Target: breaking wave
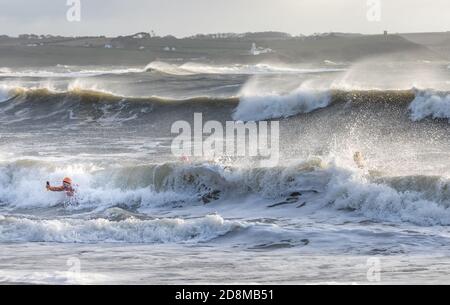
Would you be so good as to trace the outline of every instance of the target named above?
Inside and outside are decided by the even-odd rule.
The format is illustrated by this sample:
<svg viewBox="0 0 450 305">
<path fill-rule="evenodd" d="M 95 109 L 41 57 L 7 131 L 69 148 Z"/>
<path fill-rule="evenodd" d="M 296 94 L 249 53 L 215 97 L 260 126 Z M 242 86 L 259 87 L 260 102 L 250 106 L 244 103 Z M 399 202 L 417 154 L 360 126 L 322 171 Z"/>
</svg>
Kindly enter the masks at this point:
<svg viewBox="0 0 450 305">
<path fill-rule="evenodd" d="M 0 103 L 6 101 L 11 98 L 14 93 L 14 90 L 13 90 L 7 86 L 3 86 L 5 85 L 1 86 L 0 87 Z"/>
<path fill-rule="evenodd" d="M 256 196 L 266 203 L 259 203 L 259 209 L 274 208 L 287 208 L 286 213 L 292 216 L 293 211 L 288 207 L 295 207 L 303 202 L 312 203 L 318 209 L 332 208 L 364 215 L 369 218 L 382 221 L 407 222 L 425 226 L 438 225 L 450 225 L 450 181 L 447 177 L 433 176 L 415 176 L 395 177 L 372 175 L 353 168 L 345 168 L 318 158 L 314 158 L 307 161 L 297 162 L 288 166 L 265 168 L 232 167 L 206 163 L 191 164 L 169 163 L 112 169 L 101 169 L 81 167 L 76 170 L 71 167 L 55 168 L 40 162 L 28 162 L 20 161 L 5 164 L 0 167 L 0 205 L 9 209 L 33 209 L 37 207 L 59 208 L 64 200 L 64 194 L 47 193 L 43 187 L 46 178 L 52 181 L 58 181 L 66 174 L 71 174 L 72 178 L 78 183 L 77 202 L 71 209 L 87 209 L 102 210 L 112 207 L 118 206 L 133 210 L 143 208 L 168 208 L 172 207 L 234 202 L 241 200 L 249 196 Z M 133 222 L 118 225 L 106 223 L 106 230 L 115 230 L 115 226 L 139 226 L 135 230 L 153 228 L 154 221 L 137 223 Z M 73 226 L 86 226 L 95 229 L 97 225 L 103 228 L 101 223 L 92 222 L 73 223 L 69 222 L 60 225 L 69 229 Z M 51 224 L 44 221 L 38 225 L 51 228 Z M 161 237 L 150 236 L 154 239 L 171 239 L 167 236 Z M 171 228 L 176 225 L 169 221 Z M 25 225 L 30 224 L 24 219 Z M 294 209 L 297 213 L 302 210 Z"/>
<path fill-rule="evenodd" d="M 450 119 L 450 93 L 442 92 L 430 91 L 426 91 L 418 92 L 414 100 L 409 107 L 411 113 L 411 117 L 414 121 L 418 121 L 423 119 L 427 117 L 431 117 L 434 119 Z"/>
<path fill-rule="evenodd" d="M 138 119 L 152 114 L 156 115 L 166 113 L 177 114 L 198 112 L 216 114 L 225 119 L 231 119 L 245 121 L 254 121 L 289 118 L 301 114 L 305 114 L 334 105 L 340 105 L 345 108 L 358 104 L 364 104 L 369 115 L 373 115 L 380 110 L 389 107 L 403 107 L 412 121 L 419 121 L 427 117 L 435 119 L 450 119 L 450 94 L 446 92 L 439 92 L 432 90 L 380 91 L 355 91 L 299 89 L 287 94 L 244 95 L 239 97 L 218 98 L 206 97 L 196 97 L 185 99 L 171 99 L 153 96 L 145 97 L 130 97 L 115 95 L 108 92 L 72 88 L 67 91 L 61 91 L 45 88 L 4 87 L 0 87 L 0 120 L 5 124 L 11 124 L 28 120 L 41 121 L 45 119 L 55 121 L 65 120 L 65 122 L 76 121 L 121 123 Z"/>
<path fill-rule="evenodd" d="M 407 108 L 413 121 L 419 121 L 427 117 L 431 117 L 434 119 L 450 119 L 450 94 L 447 92 L 437 92 L 433 90 L 420 90 L 412 89 L 408 91 L 355 91 L 299 89 L 285 95 L 273 94 L 257 96 L 244 96 L 240 98 L 240 102 L 233 114 L 234 120 L 253 121 L 266 120 L 282 118 L 286 118 L 300 114 L 307 113 L 338 103 L 349 103 L 356 99 L 360 100 L 375 110 L 378 102 L 387 102 L 395 106 L 406 101 L 410 103 Z"/>
<path fill-rule="evenodd" d="M 117 75 L 135 73 L 140 73 L 144 72 L 144 68 L 134 67 L 82 67 L 62 65 L 58 65 L 52 68 L 40 69 L 41 68 L 29 69 L 22 69 L 0 68 L 0 77 L 26 78 L 24 77 L 33 78 L 78 78 L 108 75 Z"/>
<path fill-rule="evenodd" d="M 143 67 L 131 67 L 113 66 L 109 67 L 57 65 L 53 67 L 39 68 L 25 68 L 14 69 L 4 67 L 0 69 L 0 77 L 21 78 L 76 78 L 91 77 L 107 75 L 119 75 L 154 72 L 180 76 L 203 74 L 217 74 L 228 75 L 239 74 L 246 75 L 269 74 L 305 74 L 346 71 L 345 69 L 337 67 L 309 68 L 296 68 L 287 66 L 267 64 L 263 63 L 257 64 L 242 64 L 218 65 L 195 62 L 188 62 L 180 64 L 176 64 L 160 61 L 154 61 Z"/>
<path fill-rule="evenodd" d="M 150 72 L 157 72 L 174 75 L 214 74 L 246 74 L 250 75 L 261 74 L 308 74 L 315 73 L 336 72 L 345 71 L 345 69 L 335 68 L 298 68 L 278 66 L 269 64 L 262 64 L 246 65 L 242 64 L 226 65 L 210 65 L 201 63 L 189 62 L 178 65 L 159 61 L 155 61 L 147 65 L 144 70 Z"/>
<path fill-rule="evenodd" d="M 22 218 L 11 216 L 0 216 L 0 242 L 47 242 L 70 243 L 97 243 L 101 242 L 120 243 L 155 243 L 206 242 L 240 228 L 245 228 L 246 224 L 235 221 L 228 221 L 217 215 L 210 215 L 197 219 L 188 220 L 177 218 L 170 218 L 147 220 L 142 220 L 131 218 L 119 221 L 111 221 L 103 218 L 89 220 L 79 219 L 66 219 L 62 220 L 56 219 L 48 220 L 42 219 Z"/>
<path fill-rule="evenodd" d="M 163 97 L 153 96 L 145 96 L 141 97 L 125 96 L 116 95 L 107 91 L 97 90 L 92 90 L 74 87 L 67 90 L 57 90 L 52 88 L 42 87 L 35 87 L 31 88 L 21 87 L 11 87 L 5 86 L 0 88 L 0 93 L 7 98 L 21 98 L 31 102 L 39 102 L 39 100 L 48 99 L 57 99 L 61 101 L 71 98 L 80 102 L 89 103 L 89 102 L 93 103 L 101 101 L 116 102 L 126 101 L 131 102 L 150 102 L 168 103 L 191 102 L 211 102 L 223 100 L 235 101 L 237 99 L 232 97 L 223 99 L 206 97 L 196 97 L 184 99 L 171 99 Z"/>
<path fill-rule="evenodd" d="M 86 90 L 76 88 L 66 91 L 60 91 L 47 88 L 32 88 L 12 87 L 0 91 L 4 97 L 3 103 L 0 107 L 0 121 L 4 124 L 21 124 L 27 121 L 47 123 L 52 123 L 60 122 L 66 124 L 77 123 L 85 123 L 118 124 L 135 121 L 153 114 L 175 108 L 181 111 L 187 111 L 194 106 L 200 112 L 210 107 L 217 109 L 229 109 L 229 113 L 238 102 L 238 98 L 221 98 L 199 97 L 184 99 L 170 99 L 153 96 L 147 97 L 125 97 L 102 91 Z"/>
<path fill-rule="evenodd" d="M 307 113 L 320 108 L 323 108 L 329 105 L 331 101 L 331 94 L 326 91 L 322 92 L 313 90 L 299 90 L 287 95 L 274 95 L 252 96 L 245 96 L 241 97 L 239 105 L 235 110 L 233 116 L 234 120 L 252 121 L 256 121 L 280 118 L 285 118 L 302 113 Z"/>
</svg>

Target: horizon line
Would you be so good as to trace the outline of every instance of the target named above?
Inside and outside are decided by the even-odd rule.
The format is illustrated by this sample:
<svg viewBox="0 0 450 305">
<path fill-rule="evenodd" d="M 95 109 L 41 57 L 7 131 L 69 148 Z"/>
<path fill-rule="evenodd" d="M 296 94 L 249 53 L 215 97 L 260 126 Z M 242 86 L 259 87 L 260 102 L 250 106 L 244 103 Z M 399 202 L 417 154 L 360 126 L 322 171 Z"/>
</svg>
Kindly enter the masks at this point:
<svg viewBox="0 0 450 305">
<path fill-rule="evenodd" d="M 171 36 L 177 39 L 181 39 L 192 38 L 198 36 L 226 35 L 224 34 L 233 35 L 257 34 L 262 33 L 271 33 L 288 34 L 291 38 L 302 37 L 309 37 L 321 35 L 326 34 L 342 34 L 353 35 L 370 36 L 383 35 L 383 32 L 377 33 L 344 32 L 339 31 L 317 32 L 309 35 L 303 34 L 297 34 L 297 35 L 287 32 L 272 30 L 267 30 L 263 31 L 257 31 L 253 32 L 249 31 L 245 32 L 225 32 L 203 33 L 197 33 L 192 35 L 186 36 L 178 36 L 171 34 L 160 35 L 153 33 L 155 35 L 149 38 L 163 38 Z M 0 34 L 0 36 L 6 36 L 10 38 L 19 38 L 23 35 L 50 36 L 56 37 L 75 38 L 89 37 L 96 38 L 102 37 L 107 38 L 111 38 L 126 37 L 136 35 L 142 33 L 148 34 L 152 34 L 152 31 L 148 32 L 142 31 L 122 35 L 110 36 L 102 34 L 90 35 L 69 35 L 69 36 L 58 34 L 49 34 L 23 33 L 15 35 L 4 34 Z M 392 35 L 394 34 L 398 35 L 407 34 L 434 34 L 438 33 L 442 34 L 446 33 L 450 33 L 450 30 L 444 31 L 435 31 L 413 32 L 390 32 L 386 30 L 388 34 Z"/>
</svg>

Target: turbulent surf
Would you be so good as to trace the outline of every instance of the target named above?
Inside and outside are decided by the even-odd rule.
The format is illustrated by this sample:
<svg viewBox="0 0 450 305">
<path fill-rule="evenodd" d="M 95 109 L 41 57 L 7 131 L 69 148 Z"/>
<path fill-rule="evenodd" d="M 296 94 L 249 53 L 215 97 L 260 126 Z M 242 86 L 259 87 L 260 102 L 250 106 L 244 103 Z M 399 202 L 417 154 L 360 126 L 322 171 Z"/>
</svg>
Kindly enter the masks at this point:
<svg viewBox="0 0 450 305">
<path fill-rule="evenodd" d="M 355 69 L 349 65 L 294 66 L 261 64 L 214 64 L 153 62 L 145 67 L 80 67 L 60 65 L 43 69 L 0 69 L 0 244 L 5 245 L 44 243 L 52 249 L 60 245 L 83 244 L 90 251 L 90 245 L 133 247 L 137 245 L 174 247 L 165 249 L 172 254 L 204 247 L 233 252 L 237 249 L 293 257 L 299 254 L 397 255 L 426 253 L 432 247 L 438 246 L 443 253 L 450 253 L 447 228 L 450 224 L 450 88 L 440 78 L 431 84 L 403 81 L 398 85 L 384 78 L 373 85 L 356 81 Z M 273 167 L 260 166 L 258 158 L 243 158 L 217 154 L 206 157 L 179 158 L 172 153 L 173 123 L 179 121 L 193 123 L 195 113 L 202 113 L 204 122 L 240 122 L 279 121 L 279 163 Z M 76 199 L 69 203 L 65 194 L 46 192 L 45 181 L 57 184 L 67 175 L 77 183 Z M 363 166 L 354 160 L 357 151 L 365 158 Z"/>
</svg>

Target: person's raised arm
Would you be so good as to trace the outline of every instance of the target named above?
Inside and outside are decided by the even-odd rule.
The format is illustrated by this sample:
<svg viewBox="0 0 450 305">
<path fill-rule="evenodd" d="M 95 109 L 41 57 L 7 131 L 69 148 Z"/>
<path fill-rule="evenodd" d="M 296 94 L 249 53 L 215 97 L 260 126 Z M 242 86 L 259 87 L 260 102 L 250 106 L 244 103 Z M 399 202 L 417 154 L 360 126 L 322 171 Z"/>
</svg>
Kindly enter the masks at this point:
<svg viewBox="0 0 450 305">
<path fill-rule="evenodd" d="M 59 192 L 61 192 L 65 190 L 63 186 L 58 187 L 54 187 L 50 186 L 50 185 L 48 182 L 46 187 L 48 191 Z"/>
</svg>

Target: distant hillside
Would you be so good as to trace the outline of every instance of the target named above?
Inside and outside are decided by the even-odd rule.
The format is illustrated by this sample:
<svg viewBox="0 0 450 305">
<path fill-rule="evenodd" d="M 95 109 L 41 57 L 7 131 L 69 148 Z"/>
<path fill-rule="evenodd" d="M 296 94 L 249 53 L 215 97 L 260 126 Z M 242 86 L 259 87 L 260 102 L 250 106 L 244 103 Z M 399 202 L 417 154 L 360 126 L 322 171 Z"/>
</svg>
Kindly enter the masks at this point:
<svg viewBox="0 0 450 305">
<path fill-rule="evenodd" d="M 44 66 L 60 64 L 77 65 L 144 65 L 155 60 L 184 62 L 189 61 L 199 61 L 245 63 L 252 63 L 266 61 L 279 61 L 289 63 L 311 63 L 328 61 L 339 62 L 352 62 L 368 57 L 382 55 L 389 56 L 393 59 L 412 60 L 418 59 L 443 60 L 448 41 L 444 36 L 421 34 L 393 35 L 369 35 L 338 33 L 325 33 L 308 36 L 294 36 L 278 32 L 263 32 L 261 33 L 245 33 L 241 34 L 227 33 L 195 36 L 183 38 L 177 38 L 173 36 L 158 37 L 151 33 L 138 33 L 131 35 L 111 38 L 105 37 L 72 37 L 25 35 L 15 38 L 0 35 L 0 66 Z"/>
<path fill-rule="evenodd" d="M 426 46 L 430 49 L 438 53 L 442 56 L 449 60 L 450 60 L 450 32 L 445 32 L 441 33 L 420 33 L 402 34 L 401 36 L 408 40 L 413 42 L 419 44 Z"/>
</svg>

